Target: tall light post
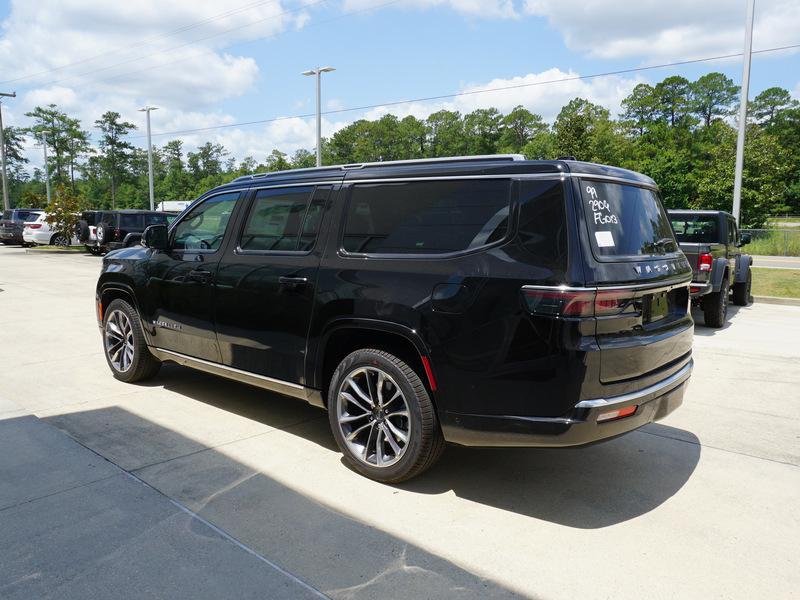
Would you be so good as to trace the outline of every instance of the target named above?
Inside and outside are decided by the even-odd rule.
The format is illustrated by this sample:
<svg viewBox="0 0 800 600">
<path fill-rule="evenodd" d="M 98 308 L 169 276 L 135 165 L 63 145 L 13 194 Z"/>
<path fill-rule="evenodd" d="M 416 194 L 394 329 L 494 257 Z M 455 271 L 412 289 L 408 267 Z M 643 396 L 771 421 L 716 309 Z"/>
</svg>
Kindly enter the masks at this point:
<svg viewBox="0 0 800 600">
<path fill-rule="evenodd" d="M 47 204 L 49 205 L 51 201 L 51 196 L 50 175 L 47 151 L 47 140 L 46 135 L 51 132 L 46 130 L 40 131 L 41 137 L 41 142 L 43 147 L 44 159 L 44 164 L 46 179 L 46 190 Z"/>
<path fill-rule="evenodd" d="M 316 138 L 317 143 L 316 152 L 316 164 L 318 167 L 322 165 L 321 130 L 321 74 L 334 71 L 335 68 L 328 66 L 302 72 L 302 75 L 307 76 L 316 76 L 316 123 L 317 127 Z"/>
<path fill-rule="evenodd" d="M 0 161 L 2 164 L 2 175 L 3 197 L 3 204 L 4 210 L 9 210 L 10 208 L 8 193 L 8 187 L 6 165 L 4 133 L 2 119 L 2 104 L 0 101 Z M 4 93 L 0 92 L 0 97 L 16 97 L 16 92 Z"/>
<path fill-rule="evenodd" d="M 732 211 L 737 224 L 740 224 L 741 195 L 746 124 L 747 124 L 747 107 L 749 95 L 749 85 L 751 61 L 752 40 L 755 0 L 747 0 L 747 6 L 743 62 L 743 72 L 740 99 L 740 105 L 735 168 L 734 194 Z"/>
<path fill-rule="evenodd" d="M 152 151 L 151 132 L 150 111 L 159 109 L 158 107 L 150 106 L 146 106 L 138 110 L 141 112 L 146 112 L 146 118 L 147 141 L 148 163 L 149 189 L 150 210 L 154 211 L 154 188 L 153 165 Z"/>
</svg>

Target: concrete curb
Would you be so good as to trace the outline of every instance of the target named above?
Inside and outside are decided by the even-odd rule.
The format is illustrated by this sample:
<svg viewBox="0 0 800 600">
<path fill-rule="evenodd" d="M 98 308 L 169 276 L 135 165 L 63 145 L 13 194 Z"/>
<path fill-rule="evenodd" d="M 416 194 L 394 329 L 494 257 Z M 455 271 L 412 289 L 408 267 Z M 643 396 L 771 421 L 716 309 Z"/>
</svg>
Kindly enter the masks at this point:
<svg viewBox="0 0 800 600">
<path fill-rule="evenodd" d="M 36 254 L 79 254 L 86 252 L 82 249 L 78 250 L 64 249 L 39 249 L 27 248 L 25 253 Z"/>
<path fill-rule="evenodd" d="M 777 297 L 767 296 L 754 296 L 754 300 L 759 303 L 781 305 L 800 306 L 800 299 L 796 298 Z"/>
</svg>

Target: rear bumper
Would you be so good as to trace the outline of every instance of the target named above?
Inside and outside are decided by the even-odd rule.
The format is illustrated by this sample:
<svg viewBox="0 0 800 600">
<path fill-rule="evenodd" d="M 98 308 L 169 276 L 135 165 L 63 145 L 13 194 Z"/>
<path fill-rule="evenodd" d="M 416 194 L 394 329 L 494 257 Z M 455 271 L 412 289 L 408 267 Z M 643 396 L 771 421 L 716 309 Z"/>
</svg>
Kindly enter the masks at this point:
<svg viewBox="0 0 800 600">
<path fill-rule="evenodd" d="M 713 286 L 711 282 L 692 282 L 690 285 L 690 294 L 691 298 L 695 299 L 708 294 L 713 291 Z"/>
<path fill-rule="evenodd" d="M 9 242 L 19 243 L 23 243 L 22 231 L 0 231 L 0 241 Z"/>
<path fill-rule="evenodd" d="M 550 418 L 464 414 L 447 412 L 442 416 L 442 427 L 445 438 L 449 442 L 466 446 L 497 447 L 563 447 L 584 445 L 620 435 L 665 417 L 681 405 L 694 362 L 690 360 L 684 367 L 669 377 L 651 386 L 631 393 L 609 398 L 580 401 L 568 417 Z M 631 416 L 605 422 L 598 422 L 598 415 L 633 406 L 638 407 Z"/>
</svg>

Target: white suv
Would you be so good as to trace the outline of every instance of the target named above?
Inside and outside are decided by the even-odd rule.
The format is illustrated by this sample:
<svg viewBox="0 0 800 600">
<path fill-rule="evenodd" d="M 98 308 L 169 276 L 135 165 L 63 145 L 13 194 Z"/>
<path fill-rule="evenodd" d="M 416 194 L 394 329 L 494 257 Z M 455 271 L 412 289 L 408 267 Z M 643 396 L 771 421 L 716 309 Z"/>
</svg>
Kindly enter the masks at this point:
<svg viewBox="0 0 800 600">
<path fill-rule="evenodd" d="M 64 246 L 77 244 L 78 240 L 74 235 L 70 237 L 64 233 L 54 231 L 46 220 L 48 216 L 47 213 L 42 213 L 34 221 L 25 222 L 22 235 L 24 244 L 39 245 L 51 245 Z"/>
</svg>

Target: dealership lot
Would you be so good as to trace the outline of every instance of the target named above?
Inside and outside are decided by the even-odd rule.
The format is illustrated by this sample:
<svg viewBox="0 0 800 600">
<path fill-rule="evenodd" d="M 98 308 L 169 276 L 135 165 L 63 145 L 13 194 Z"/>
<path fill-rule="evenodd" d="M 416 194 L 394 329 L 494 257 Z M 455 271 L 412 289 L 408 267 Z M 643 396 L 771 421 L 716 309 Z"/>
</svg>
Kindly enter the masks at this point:
<svg viewBox="0 0 800 600">
<path fill-rule="evenodd" d="M 191 572 L 202 564 L 210 584 L 240 585 L 239 597 L 267 588 L 290 598 L 319 593 L 336 598 L 446 597 L 623 598 L 790 598 L 800 590 L 796 543 L 800 536 L 800 392 L 800 307 L 768 305 L 732 308 L 729 325 L 717 331 L 698 326 L 695 336 L 695 372 L 683 407 L 664 421 L 605 444 L 574 450 L 471 450 L 449 447 L 440 463 L 424 476 L 400 486 L 379 485 L 344 468 L 323 412 L 290 399 L 170 365 L 148 385 L 129 386 L 112 379 L 103 357 L 92 304 L 100 259 L 86 255 L 34 255 L 17 248 L 0 247 L 0 445 L 0 544 L 14 559 L 0 563 L 0 596 L 37 597 L 60 589 L 81 598 L 80 582 L 104 572 L 119 573 L 119 580 L 154 589 L 198 580 Z M 81 529 L 83 536 L 60 534 L 69 527 Z M 66 565 L 64 555 L 79 557 Z"/>
</svg>

